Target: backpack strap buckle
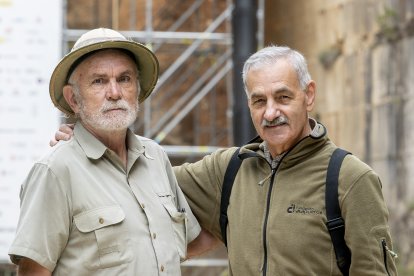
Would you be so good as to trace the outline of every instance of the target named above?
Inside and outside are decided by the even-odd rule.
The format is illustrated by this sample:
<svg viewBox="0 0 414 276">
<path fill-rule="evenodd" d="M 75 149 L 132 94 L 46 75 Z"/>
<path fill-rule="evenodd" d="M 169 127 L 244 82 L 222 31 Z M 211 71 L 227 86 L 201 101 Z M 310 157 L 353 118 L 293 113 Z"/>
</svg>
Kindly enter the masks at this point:
<svg viewBox="0 0 414 276">
<path fill-rule="evenodd" d="M 338 229 L 339 228 L 343 228 L 344 226 L 344 221 L 342 217 L 338 217 L 327 221 L 326 224 L 329 231 L 333 231 Z"/>
</svg>

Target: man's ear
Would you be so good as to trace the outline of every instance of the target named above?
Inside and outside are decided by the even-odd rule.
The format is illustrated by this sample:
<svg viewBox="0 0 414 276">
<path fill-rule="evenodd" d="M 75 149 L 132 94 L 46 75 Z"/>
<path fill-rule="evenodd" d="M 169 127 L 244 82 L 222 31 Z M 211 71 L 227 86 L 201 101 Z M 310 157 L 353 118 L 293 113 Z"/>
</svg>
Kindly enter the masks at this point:
<svg viewBox="0 0 414 276">
<path fill-rule="evenodd" d="M 79 113 L 79 105 L 76 99 L 73 89 L 72 85 L 65 85 L 63 88 L 63 95 L 66 101 L 74 112 L 75 114 Z"/>
<path fill-rule="evenodd" d="M 305 92 L 306 94 L 306 102 L 307 110 L 308 112 L 312 111 L 314 106 L 316 94 L 316 84 L 312 79 L 308 84 Z"/>
</svg>

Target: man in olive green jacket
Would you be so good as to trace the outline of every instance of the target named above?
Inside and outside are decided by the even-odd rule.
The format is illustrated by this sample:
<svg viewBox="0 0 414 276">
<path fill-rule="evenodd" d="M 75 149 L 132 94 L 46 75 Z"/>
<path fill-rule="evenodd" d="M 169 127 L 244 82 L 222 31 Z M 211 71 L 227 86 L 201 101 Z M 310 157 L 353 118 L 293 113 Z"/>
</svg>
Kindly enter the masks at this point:
<svg viewBox="0 0 414 276">
<path fill-rule="evenodd" d="M 308 113 L 313 109 L 315 97 L 315 83 L 310 79 L 305 60 L 301 54 L 286 47 L 271 46 L 261 50 L 249 58 L 244 65 L 243 77 L 252 119 L 260 138 L 241 149 L 239 156 L 244 159 L 234 182 L 227 213 L 229 220 L 227 228 L 229 267 L 232 275 L 342 275 L 337 265 L 331 237 L 326 227 L 325 198 L 325 182 L 328 163 L 336 146 L 328 138 L 325 127 L 309 117 Z M 345 240 L 352 253 L 350 275 L 396 275 L 391 239 L 388 226 L 388 212 L 381 190 L 381 183 L 376 173 L 367 165 L 351 154 L 343 160 L 339 176 L 339 201 L 345 224 Z M 221 240 L 219 220 L 221 191 L 225 171 L 235 148 L 217 151 L 196 163 L 175 167 L 175 173 L 179 184 L 202 227 Z"/>
<path fill-rule="evenodd" d="M 274 171 L 266 159 L 261 140 L 243 147 L 239 154 L 252 153 L 256 156 L 244 160 L 234 183 L 228 210 L 229 223 L 227 228 L 229 263 L 232 275 L 342 275 L 337 266 L 331 238 L 326 228 L 325 201 L 325 180 L 328 163 L 335 146 L 326 135 L 326 129 L 321 125 L 317 125 L 318 131 L 304 138 L 288 151 Z M 380 180 L 373 170 L 354 156 L 347 156 L 342 165 L 339 178 L 339 198 L 346 229 L 345 241 L 352 252 L 350 275 L 396 275 L 393 257 L 384 246 L 391 249 L 391 239 L 387 223 L 387 210 L 382 196 Z M 226 167 L 235 148 L 218 151 L 198 162 L 174 168 L 178 182 L 201 226 L 221 239 L 219 220 L 221 189 Z"/>
<path fill-rule="evenodd" d="M 259 136 L 254 142 L 241 148 L 239 156 L 244 159 L 234 182 L 228 210 L 227 237 L 230 275 L 290 276 L 295 275 L 342 275 L 338 267 L 332 242 L 326 226 L 325 193 L 325 183 L 328 163 L 336 146 L 328 138 L 325 127 L 308 116 L 315 104 L 316 87 L 308 72 L 306 61 L 301 54 L 287 47 L 270 46 L 255 53 L 246 61 L 243 71 L 243 78 L 252 119 Z M 388 211 L 384 201 L 378 176 L 370 167 L 351 154 L 343 160 L 339 176 L 339 203 L 345 223 L 345 241 L 352 254 L 349 275 L 397 275 L 388 222 Z M 202 228 L 211 232 L 216 239 L 222 239 L 219 225 L 221 191 L 225 171 L 236 147 L 217 151 L 194 164 L 185 164 L 174 169 L 178 182 Z M 56 134 L 56 139 L 67 139 L 68 128 L 62 127 Z M 209 247 L 215 241 L 206 237 L 205 248 Z M 204 230 L 201 235 L 209 236 Z"/>
</svg>

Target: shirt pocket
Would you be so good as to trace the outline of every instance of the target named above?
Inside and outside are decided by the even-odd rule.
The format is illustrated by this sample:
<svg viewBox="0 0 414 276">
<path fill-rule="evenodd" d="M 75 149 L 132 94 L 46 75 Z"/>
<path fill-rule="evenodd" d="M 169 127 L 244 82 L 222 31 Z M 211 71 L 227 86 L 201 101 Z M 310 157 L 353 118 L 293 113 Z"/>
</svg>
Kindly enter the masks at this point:
<svg viewBox="0 0 414 276">
<path fill-rule="evenodd" d="M 177 248 L 181 262 L 185 261 L 187 256 L 187 222 L 188 220 L 186 210 L 177 208 L 175 203 L 173 201 L 173 196 L 168 193 L 157 193 L 165 210 L 166 210 L 170 217 L 176 243 Z"/>
<path fill-rule="evenodd" d="M 84 263 L 87 268 L 92 270 L 112 267 L 131 262 L 133 257 L 132 250 L 129 245 L 129 234 L 126 228 L 123 224 L 125 218 L 125 214 L 121 207 L 117 205 L 100 207 L 83 212 L 74 216 L 74 222 L 81 235 L 85 239 L 84 249 L 91 254 L 85 255 Z"/>
</svg>

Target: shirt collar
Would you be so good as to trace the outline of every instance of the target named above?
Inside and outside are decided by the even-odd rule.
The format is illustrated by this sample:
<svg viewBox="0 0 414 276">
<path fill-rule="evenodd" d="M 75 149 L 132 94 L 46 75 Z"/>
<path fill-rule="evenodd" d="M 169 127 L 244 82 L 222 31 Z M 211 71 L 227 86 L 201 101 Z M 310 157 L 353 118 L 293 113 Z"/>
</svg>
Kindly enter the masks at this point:
<svg viewBox="0 0 414 276">
<path fill-rule="evenodd" d="M 85 153 L 88 158 L 93 159 L 98 159 L 102 157 L 105 153 L 109 149 L 83 126 L 79 121 L 75 126 L 74 131 L 74 136 Z M 128 150 L 131 154 L 132 153 L 137 156 L 143 155 L 151 160 L 153 158 L 145 152 L 145 148 L 133 132 L 129 128 L 127 131 L 127 138 L 126 138 Z"/>
</svg>

